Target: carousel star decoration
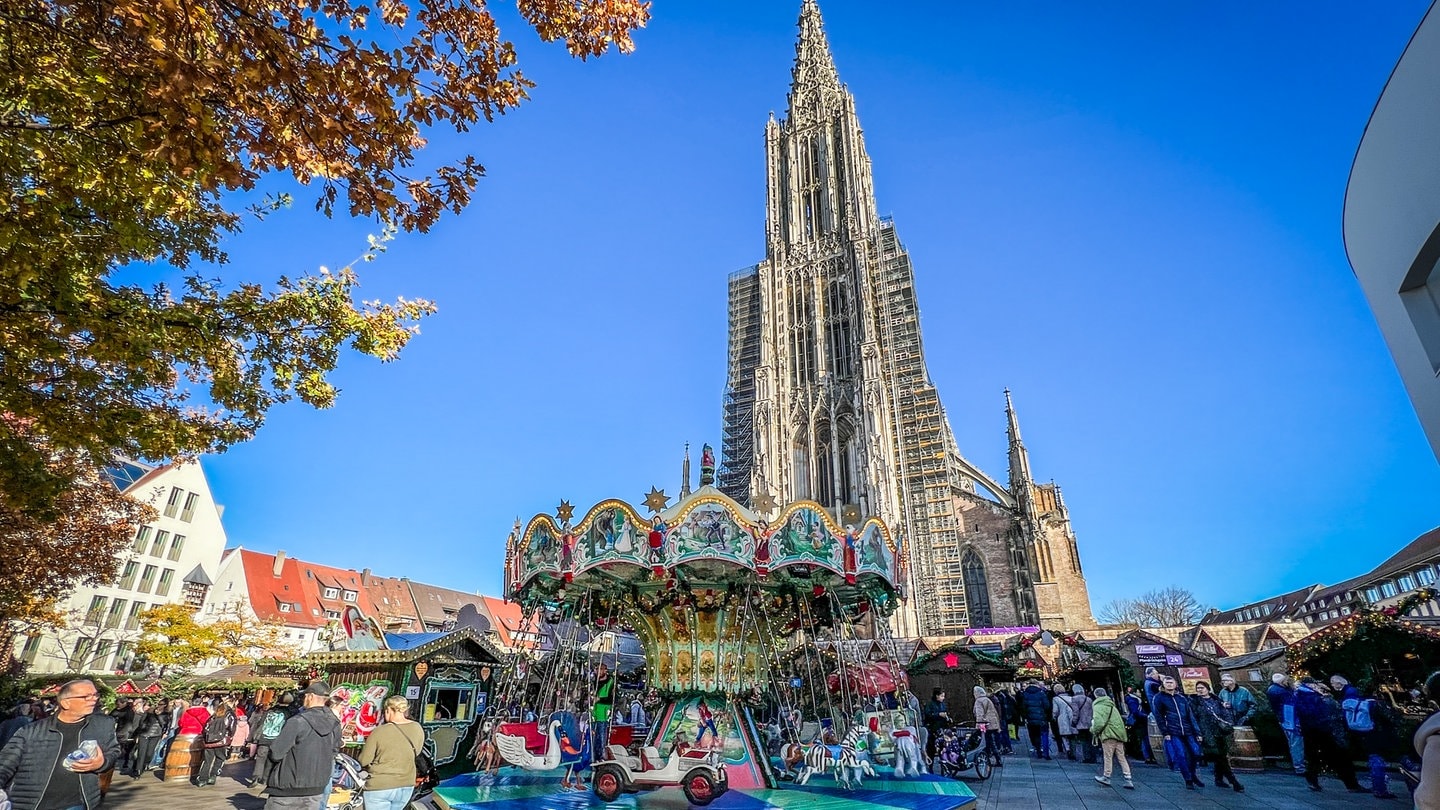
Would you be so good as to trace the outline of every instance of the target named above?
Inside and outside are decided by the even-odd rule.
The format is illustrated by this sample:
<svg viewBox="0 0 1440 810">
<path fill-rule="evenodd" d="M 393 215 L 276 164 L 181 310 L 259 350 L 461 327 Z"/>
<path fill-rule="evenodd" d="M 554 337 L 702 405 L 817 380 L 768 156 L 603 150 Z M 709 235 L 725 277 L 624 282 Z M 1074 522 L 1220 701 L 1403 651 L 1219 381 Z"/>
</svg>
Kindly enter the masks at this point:
<svg viewBox="0 0 1440 810">
<path fill-rule="evenodd" d="M 645 498 L 644 503 L 647 508 L 654 513 L 658 513 L 662 511 L 666 508 L 668 501 L 668 497 L 663 490 L 658 489 L 653 486 Z"/>
<path fill-rule="evenodd" d="M 775 498 L 766 490 L 755 495 L 752 500 L 755 511 L 762 514 L 766 514 L 774 510 L 776 506 Z"/>
<path fill-rule="evenodd" d="M 557 516 L 561 522 L 569 522 L 573 516 L 574 508 L 567 500 L 563 500 L 557 508 Z"/>
</svg>

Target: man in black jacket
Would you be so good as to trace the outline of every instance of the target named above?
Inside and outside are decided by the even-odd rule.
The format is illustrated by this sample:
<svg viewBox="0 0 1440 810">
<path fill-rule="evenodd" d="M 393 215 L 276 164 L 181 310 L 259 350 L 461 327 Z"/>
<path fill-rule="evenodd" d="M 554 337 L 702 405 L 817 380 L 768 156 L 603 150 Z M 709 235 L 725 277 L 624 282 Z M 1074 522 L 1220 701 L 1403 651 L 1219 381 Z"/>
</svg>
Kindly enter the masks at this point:
<svg viewBox="0 0 1440 810">
<path fill-rule="evenodd" d="M 93 681 L 81 679 L 67 682 L 60 689 L 57 700 L 59 708 L 54 716 L 29 724 L 15 734 L 0 753 L 0 789 L 7 790 L 15 810 L 35 810 L 42 807 L 64 810 L 95 810 L 101 802 L 98 774 L 114 767 L 120 755 L 113 718 L 95 713 L 98 691 Z M 67 761 L 67 757 L 88 741 L 99 749 L 93 756 Z"/>
<path fill-rule="evenodd" d="M 303 711 L 287 721 L 278 738 L 272 744 L 268 755 L 273 765 L 267 777 L 269 797 L 264 810 L 319 810 L 322 799 L 330 782 L 336 754 L 342 748 L 342 733 L 338 718 L 325 704 L 332 689 L 324 681 L 314 681 L 304 690 Z"/>
</svg>

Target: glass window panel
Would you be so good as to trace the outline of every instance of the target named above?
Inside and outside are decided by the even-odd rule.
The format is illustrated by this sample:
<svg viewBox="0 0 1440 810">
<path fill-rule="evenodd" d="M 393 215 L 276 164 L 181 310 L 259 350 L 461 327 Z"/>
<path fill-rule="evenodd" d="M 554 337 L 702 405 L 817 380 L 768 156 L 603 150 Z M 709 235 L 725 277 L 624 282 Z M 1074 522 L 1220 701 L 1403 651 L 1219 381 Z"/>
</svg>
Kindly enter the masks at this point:
<svg viewBox="0 0 1440 810">
<path fill-rule="evenodd" d="M 139 593 L 148 593 L 153 585 L 158 568 L 156 565 L 146 565 L 143 571 L 138 589 Z"/>
<path fill-rule="evenodd" d="M 116 586 L 121 589 L 128 590 L 132 588 L 140 565 L 135 561 L 131 560 L 126 562 L 121 575 Z"/>
<path fill-rule="evenodd" d="M 149 551 L 150 556 L 159 557 L 163 555 L 169 536 L 169 532 L 165 530 L 157 530 L 152 544 Z"/>
<path fill-rule="evenodd" d="M 172 518 L 176 517 L 179 511 L 183 490 L 177 487 L 172 487 L 165 507 L 163 512 L 164 516 Z"/>
<path fill-rule="evenodd" d="M 125 625 L 125 630 L 139 630 L 141 615 L 145 611 L 146 604 L 140 601 L 135 601 L 131 606 Z"/>
<path fill-rule="evenodd" d="M 97 624 L 102 620 L 106 603 L 109 599 L 104 596 L 93 596 L 92 600 L 86 615 L 85 622 L 93 624 Z"/>
<path fill-rule="evenodd" d="M 135 541 L 133 548 L 136 553 L 144 553 L 148 545 L 152 531 L 152 527 L 148 526 L 141 526 L 137 531 Z"/>
<path fill-rule="evenodd" d="M 111 604 L 110 609 L 106 618 L 105 627 L 111 629 L 119 627 L 124 612 L 129 600 L 121 599 L 115 599 Z"/>
<path fill-rule="evenodd" d="M 156 591 L 156 595 L 164 597 L 169 594 L 170 588 L 175 570 L 166 568 L 162 571 Z"/>
<path fill-rule="evenodd" d="M 186 536 L 175 534 L 171 541 L 167 558 L 172 561 L 179 561 Z"/>
<path fill-rule="evenodd" d="M 197 493 L 189 493 L 186 497 L 180 516 L 181 521 L 189 522 L 193 520 L 194 513 L 198 497 Z"/>
</svg>

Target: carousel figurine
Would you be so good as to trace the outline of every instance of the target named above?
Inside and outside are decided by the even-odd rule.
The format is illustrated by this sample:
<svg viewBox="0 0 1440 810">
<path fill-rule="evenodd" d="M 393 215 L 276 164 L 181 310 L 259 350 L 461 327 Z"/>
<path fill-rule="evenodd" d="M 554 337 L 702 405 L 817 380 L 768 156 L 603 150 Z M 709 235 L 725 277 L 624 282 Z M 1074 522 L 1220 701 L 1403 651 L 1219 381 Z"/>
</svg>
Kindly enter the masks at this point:
<svg viewBox="0 0 1440 810">
<path fill-rule="evenodd" d="M 857 565 L 856 561 L 859 538 L 859 533 L 853 525 L 846 527 L 843 551 L 843 570 L 846 583 L 853 586 L 856 582 L 856 573 Z"/>
<path fill-rule="evenodd" d="M 769 527 L 768 521 L 761 519 L 752 533 L 755 541 L 755 565 L 756 573 L 762 578 L 767 578 L 769 571 L 769 565 L 771 561 L 771 537 L 773 532 Z"/>
<path fill-rule="evenodd" d="M 652 571 L 653 575 L 657 577 L 663 576 L 665 569 L 665 559 L 664 548 L 667 526 L 663 519 L 657 514 L 652 519 L 652 528 L 648 535 L 649 553 Z"/>
</svg>

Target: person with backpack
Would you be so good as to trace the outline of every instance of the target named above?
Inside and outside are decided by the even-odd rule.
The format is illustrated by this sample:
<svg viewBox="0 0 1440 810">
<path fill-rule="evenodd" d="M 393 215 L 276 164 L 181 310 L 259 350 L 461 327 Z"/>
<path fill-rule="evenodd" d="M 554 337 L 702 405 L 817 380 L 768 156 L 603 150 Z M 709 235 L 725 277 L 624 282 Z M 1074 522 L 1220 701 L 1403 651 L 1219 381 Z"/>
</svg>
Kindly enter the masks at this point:
<svg viewBox="0 0 1440 810">
<path fill-rule="evenodd" d="M 213 786 L 228 757 L 229 746 L 235 730 L 236 718 L 233 705 L 227 701 L 219 701 L 215 707 L 215 712 L 207 719 L 202 731 L 203 759 L 195 784 L 201 787 Z"/>
<path fill-rule="evenodd" d="M 1000 738 L 1003 732 L 998 708 L 983 686 L 976 685 L 973 689 L 974 701 L 973 710 L 977 726 L 981 729 L 984 735 L 988 754 L 994 767 L 1002 767 L 1001 757 L 1002 749 Z"/>
<path fill-rule="evenodd" d="M 1301 678 L 1294 695 L 1294 714 L 1304 743 L 1305 778 L 1312 791 L 1322 790 L 1318 778 L 1321 766 L 1327 763 L 1351 792 L 1367 792 L 1356 780 L 1353 766 L 1346 751 L 1337 738 L 1336 730 L 1332 724 L 1333 717 L 1325 695 L 1321 694 L 1319 683 L 1312 677 Z"/>
<path fill-rule="evenodd" d="M 1226 780 L 1235 792 L 1244 792 L 1244 788 L 1237 780 L 1228 760 L 1229 744 L 1234 732 L 1234 714 L 1229 705 L 1212 692 L 1208 682 L 1200 681 L 1195 684 L 1195 695 L 1191 698 L 1194 711 L 1202 731 L 1202 736 L 1212 744 L 1216 753 L 1214 764 L 1214 783 L 1216 787 L 1227 787 Z"/>
<path fill-rule="evenodd" d="M 277 703 L 265 710 L 251 728 L 251 742 L 255 744 L 254 768 L 250 787 L 263 786 L 272 764 L 269 758 L 269 751 L 274 741 L 279 737 L 290 714 L 290 710 L 295 698 L 294 692 L 286 691 L 279 698 Z"/>
<path fill-rule="evenodd" d="M 1047 760 L 1051 760 L 1049 735 L 1050 727 L 1051 701 L 1047 693 L 1036 680 L 1030 680 L 1022 693 L 1019 702 L 1020 713 L 1024 720 L 1030 742 L 1033 757 Z"/>
<path fill-rule="evenodd" d="M 1387 769 L 1384 754 L 1393 748 L 1395 737 L 1393 717 L 1381 701 L 1366 697 L 1341 674 L 1333 674 L 1330 679 L 1331 686 L 1340 702 L 1347 730 L 1366 756 L 1372 791 L 1377 798 L 1395 798 L 1388 788 Z"/>
</svg>

